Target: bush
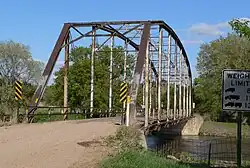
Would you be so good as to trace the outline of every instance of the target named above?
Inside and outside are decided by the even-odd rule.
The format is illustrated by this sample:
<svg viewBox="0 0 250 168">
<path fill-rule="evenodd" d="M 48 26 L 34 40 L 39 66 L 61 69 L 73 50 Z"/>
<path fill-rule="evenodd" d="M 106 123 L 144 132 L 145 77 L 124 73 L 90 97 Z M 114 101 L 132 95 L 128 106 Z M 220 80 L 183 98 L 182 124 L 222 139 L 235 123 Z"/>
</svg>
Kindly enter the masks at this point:
<svg viewBox="0 0 250 168">
<path fill-rule="evenodd" d="M 140 143 L 141 139 L 140 135 L 142 134 L 138 130 L 132 127 L 131 127 L 122 126 L 118 128 L 115 134 L 116 135 L 111 135 L 105 138 L 104 141 L 107 145 L 112 147 L 113 148 L 118 152 L 130 150 L 130 149 L 137 150 L 142 150 L 143 148 L 141 144 Z"/>
</svg>

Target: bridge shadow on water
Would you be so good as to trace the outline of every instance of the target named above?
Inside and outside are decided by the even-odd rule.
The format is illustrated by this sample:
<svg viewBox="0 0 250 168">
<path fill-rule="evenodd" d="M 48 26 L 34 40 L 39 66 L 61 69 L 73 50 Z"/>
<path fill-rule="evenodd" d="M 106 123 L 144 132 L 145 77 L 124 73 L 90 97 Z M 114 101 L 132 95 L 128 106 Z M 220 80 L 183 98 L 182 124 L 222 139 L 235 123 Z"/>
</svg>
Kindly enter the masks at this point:
<svg viewBox="0 0 250 168">
<path fill-rule="evenodd" d="M 237 157 L 236 156 L 237 152 L 236 143 L 236 139 L 234 138 L 217 137 L 207 136 L 182 136 L 166 135 L 158 133 L 154 133 L 146 137 L 147 144 L 149 149 L 155 151 L 160 155 L 168 158 L 180 161 L 181 163 L 190 165 L 192 167 L 237 167 L 236 164 Z M 250 168 L 250 139 L 248 139 L 243 141 L 242 146 L 242 166 L 246 168 Z"/>
</svg>

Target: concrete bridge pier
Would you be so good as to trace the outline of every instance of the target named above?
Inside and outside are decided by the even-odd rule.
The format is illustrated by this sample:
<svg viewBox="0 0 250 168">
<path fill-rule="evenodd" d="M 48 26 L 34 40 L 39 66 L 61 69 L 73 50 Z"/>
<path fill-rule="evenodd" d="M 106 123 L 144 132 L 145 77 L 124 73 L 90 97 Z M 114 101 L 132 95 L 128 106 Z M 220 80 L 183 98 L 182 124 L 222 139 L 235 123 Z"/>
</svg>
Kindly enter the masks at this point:
<svg viewBox="0 0 250 168">
<path fill-rule="evenodd" d="M 203 116 L 197 115 L 199 114 L 194 114 L 194 116 L 189 118 L 173 121 L 170 123 L 166 125 L 162 124 L 160 125 L 159 132 L 164 133 L 162 134 L 173 135 L 199 135 L 199 131 L 204 121 L 202 117 Z"/>
<path fill-rule="evenodd" d="M 174 120 L 170 120 L 164 119 L 166 120 L 161 120 L 160 122 L 156 122 L 156 121 L 149 124 L 147 128 L 144 128 L 144 133 L 145 135 L 150 134 L 153 132 L 157 132 L 168 135 L 198 135 L 199 133 L 199 131 L 204 121 L 202 117 L 198 114 L 194 114 L 193 116 L 182 118 Z"/>
</svg>

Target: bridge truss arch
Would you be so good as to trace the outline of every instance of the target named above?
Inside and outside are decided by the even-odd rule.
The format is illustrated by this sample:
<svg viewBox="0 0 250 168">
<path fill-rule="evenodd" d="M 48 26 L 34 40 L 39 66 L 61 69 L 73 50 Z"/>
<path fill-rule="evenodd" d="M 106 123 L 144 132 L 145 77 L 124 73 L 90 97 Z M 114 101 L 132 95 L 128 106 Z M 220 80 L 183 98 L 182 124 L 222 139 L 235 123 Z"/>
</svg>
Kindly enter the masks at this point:
<svg viewBox="0 0 250 168">
<path fill-rule="evenodd" d="M 32 118 L 42 98 L 47 84 L 55 66 L 57 60 L 62 49 L 64 49 L 65 57 L 65 62 L 64 67 L 65 71 L 64 84 L 64 113 L 67 114 L 68 108 L 68 75 L 70 48 L 74 44 L 78 43 L 80 39 L 85 39 L 85 45 L 89 44 L 92 49 L 90 58 L 91 60 L 91 71 L 89 103 L 90 113 L 94 109 L 95 69 L 95 61 L 98 56 L 98 52 L 109 42 L 110 50 L 109 59 L 110 63 L 109 68 L 109 86 L 108 111 L 112 110 L 113 95 L 112 93 L 114 80 L 112 75 L 113 73 L 113 60 L 115 54 L 113 50 L 116 41 L 119 46 L 123 46 L 123 68 L 123 74 L 118 78 L 129 83 L 131 100 L 130 120 L 133 122 L 140 107 L 145 110 L 145 124 L 150 117 L 157 120 L 161 120 L 164 116 L 168 119 L 174 119 L 182 117 L 187 117 L 191 115 L 192 107 L 192 77 L 189 60 L 186 52 L 182 43 L 172 28 L 163 21 L 120 21 L 98 22 L 79 22 L 65 23 L 63 27 L 45 68 L 38 86 L 33 96 L 31 104 L 27 115 Z M 134 55 L 134 65 L 132 69 L 127 67 L 127 55 Z M 137 92 L 143 92 L 143 100 L 139 100 Z"/>
</svg>

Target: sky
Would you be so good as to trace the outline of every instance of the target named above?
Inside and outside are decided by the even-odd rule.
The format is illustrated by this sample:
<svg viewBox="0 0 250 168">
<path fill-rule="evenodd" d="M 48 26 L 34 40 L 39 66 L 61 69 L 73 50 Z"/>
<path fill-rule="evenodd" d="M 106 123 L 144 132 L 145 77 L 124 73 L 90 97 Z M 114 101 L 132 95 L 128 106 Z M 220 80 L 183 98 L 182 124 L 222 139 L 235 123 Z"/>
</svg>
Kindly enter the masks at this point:
<svg viewBox="0 0 250 168">
<path fill-rule="evenodd" d="M 227 22 L 234 18 L 250 18 L 249 10 L 250 0 L 208 0 L 210 1 L 194 0 L 187 1 L 181 0 L 119 0 L 109 0 L 104 1 L 98 0 L 76 0 L 72 1 L 66 0 L 35 0 L 7 0 L 0 0 L 0 41 L 11 40 L 30 46 L 30 50 L 34 59 L 40 60 L 46 63 L 55 44 L 64 22 L 79 22 L 102 21 L 125 20 L 163 20 L 173 29 L 182 41 L 188 56 L 191 66 L 193 77 L 198 76 L 195 68 L 197 55 L 201 44 L 208 42 L 226 34 L 231 31 Z"/>
</svg>

